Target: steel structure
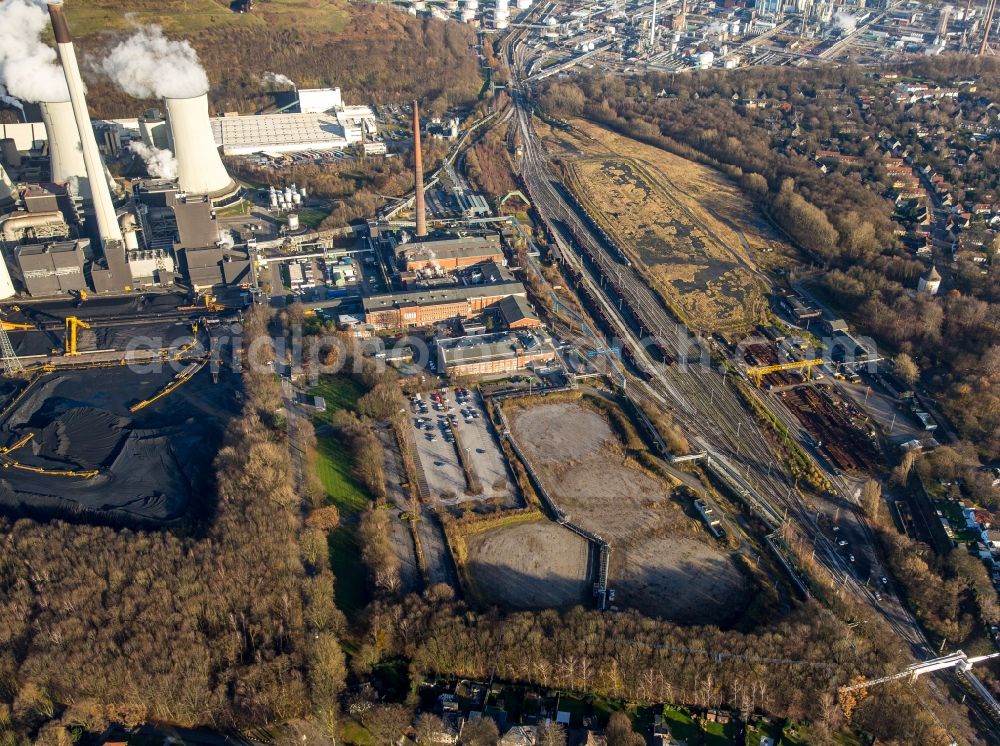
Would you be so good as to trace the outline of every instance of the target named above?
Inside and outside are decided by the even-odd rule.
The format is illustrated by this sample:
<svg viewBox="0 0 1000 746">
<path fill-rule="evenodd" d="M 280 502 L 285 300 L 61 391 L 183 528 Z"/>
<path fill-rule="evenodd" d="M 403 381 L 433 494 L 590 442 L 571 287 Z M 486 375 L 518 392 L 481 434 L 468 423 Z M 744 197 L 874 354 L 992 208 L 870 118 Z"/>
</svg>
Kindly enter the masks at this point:
<svg viewBox="0 0 1000 746">
<path fill-rule="evenodd" d="M 820 359 L 796 361 L 765 366 L 752 366 L 747 368 L 747 375 L 759 387 L 766 375 L 777 372 L 792 370 L 805 370 L 807 377 L 811 377 L 811 369 L 816 366 L 822 364 L 824 361 Z"/>
<path fill-rule="evenodd" d="M 841 692 L 846 692 L 863 689 L 901 679 L 908 678 L 912 681 L 924 674 L 948 668 L 957 668 L 960 673 L 967 673 L 973 665 L 1000 657 L 1000 652 L 969 658 L 963 651 L 959 650 L 951 654 L 926 661 L 914 663 L 899 672 L 873 679 L 863 680 L 840 688 Z M 995 711 L 1000 711 L 1000 706 L 987 690 L 985 699 Z M 977 686 L 978 693 L 983 694 Z M 975 678 L 971 676 L 970 683 Z"/>
<path fill-rule="evenodd" d="M 69 356 L 75 356 L 79 354 L 77 347 L 77 333 L 78 329 L 90 329 L 89 324 L 74 316 L 68 316 L 65 320 L 66 331 L 65 350 L 65 354 Z"/>
<path fill-rule="evenodd" d="M 4 374 L 8 376 L 14 375 L 23 372 L 24 368 L 22 362 L 17 356 L 6 330 L 0 326 L 0 352 L 3 356 Z"/>
</svg>

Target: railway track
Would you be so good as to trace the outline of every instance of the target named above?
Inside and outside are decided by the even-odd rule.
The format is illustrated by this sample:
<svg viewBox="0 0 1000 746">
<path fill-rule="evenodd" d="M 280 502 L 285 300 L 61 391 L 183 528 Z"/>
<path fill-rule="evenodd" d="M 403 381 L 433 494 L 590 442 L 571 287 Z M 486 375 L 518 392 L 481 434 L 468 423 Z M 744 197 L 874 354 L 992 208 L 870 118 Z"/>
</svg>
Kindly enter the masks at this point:
<svg viewBox="0 0 1000 746">
<path fill-rule="evenodd" d="M 806 504 L 796 490 L 794 481 L 774 458 L 769 443 L 724 374 L 702 364 L 689 364 L 693 347 L 700 363 L 710 348 L 674 321 L 625 257 L 613 248 L 597 226 L 590 226 L 560 184 L 551 178 L 546 157 L 533 130 L 530 112 L 518 73 L 525 61 L 524 45 L 516 43 L 503 47 L 512 72 L 515 124 L 520 130 L 523 153 L 517 169 L 544 224 L 590 294 L 594 296 L 606 319 L 620 334 L 623 352 L 630 351 L 638 377 L 616 367 L 629 397 L 639 404 L 670 409 L 676 420 L 702 449 L 726 459 L 729 465 L 773 507 L 783 513 L 783 523 L 791 520 L 814 549 L 814 556 L 833 578 L 840 579 L 845 591 L 877 611 L 918 660 L 933 657 L 933 651 L 915 619 L 896 596 L 886 593 L 887 602 L 876 599 L 876 591 L 861 581 L 817 523 L 817 513 Z M 801 430 L 793 414 L 763 392 L 750 392 L 794 434 Z M 952 680 L 943 676 L 930 683 L 939 700 L 964 697 Z M 839 493 L 856 504 L 851 484 L 836 470 L 828 476 Z M 1000 741 L 1000 731 L 990 717 L 973 706 L 982 729 Z M 681 364 L 669 365 L 654 359 L 642 341 L 645 336 L 646 342 Z M 861 519 L 860 524 L 870 546 L 878 545 L 869 525 Z M 556 224 L 563 220 L 570 233 L 561 235 Z M 634 321 L 631 327 L 624 315 L 626 302 Z"/>
</svg>

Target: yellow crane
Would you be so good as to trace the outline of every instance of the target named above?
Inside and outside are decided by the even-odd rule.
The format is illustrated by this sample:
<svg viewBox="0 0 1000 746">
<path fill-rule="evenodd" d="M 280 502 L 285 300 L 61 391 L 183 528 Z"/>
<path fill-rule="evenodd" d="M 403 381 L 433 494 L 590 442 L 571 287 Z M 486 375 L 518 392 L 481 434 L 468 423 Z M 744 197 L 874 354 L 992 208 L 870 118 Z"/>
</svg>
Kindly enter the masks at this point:
<svg viewBox="0 0 1000 746">
<path fill-rule="evenodd" d="M 36 329 L 35 325 L 18 323 L 0 320 L 0 327 L 5 331 L 27 331 Z"/>
<path fill-rule="evenodd" d="M 759 388 L 764 377 L 768 374 L 781 371 L 796 370 L 806 370 L 806 378 L 811 378 L 811 369 L 817 365 L 821 365 L 824 361 L 821 359 L 813 359 L 809 360 L 796 361 L 766 366 L 752 366 L 747 368 L 747 375 Z"/>
<path fill-rule="evenodd" d="M 89 324 L 74 316 L 68 316 L 65 320 L 66 325 L 65 354 L 69 356 L 74 356 L 80 354 L 77 350 L 77 333 L 78 329 L 87 329 L 91 328 Z"/>
</svg>

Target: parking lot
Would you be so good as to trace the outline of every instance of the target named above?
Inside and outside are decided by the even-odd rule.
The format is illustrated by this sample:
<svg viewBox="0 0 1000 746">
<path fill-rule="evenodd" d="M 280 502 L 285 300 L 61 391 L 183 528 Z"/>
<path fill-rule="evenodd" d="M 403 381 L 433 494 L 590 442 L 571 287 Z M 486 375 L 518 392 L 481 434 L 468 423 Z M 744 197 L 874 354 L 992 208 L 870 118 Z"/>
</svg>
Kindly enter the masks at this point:
<svg viewBox="0 0 1000 746">
<path fill-rule="evenodd" d="M 447 392 L 438 391 L 411 402 L 412 421 L 418 453 L 431 494 L 445 504 L 452 504 L 471 499 L 481 500 L 499 498 L 507 508 L 516 506 L 518 499 L 512 476 L 488 420 L 479 393 L 470 390 L 449 388 Z M 457 444 L 451 432 L 452 426 L 458 434 L 458 440 L 466 449 L 472 468 L 484 491 L 478 495 L 469 495 L 463 469 L 456 450 Z"/>
</svg>

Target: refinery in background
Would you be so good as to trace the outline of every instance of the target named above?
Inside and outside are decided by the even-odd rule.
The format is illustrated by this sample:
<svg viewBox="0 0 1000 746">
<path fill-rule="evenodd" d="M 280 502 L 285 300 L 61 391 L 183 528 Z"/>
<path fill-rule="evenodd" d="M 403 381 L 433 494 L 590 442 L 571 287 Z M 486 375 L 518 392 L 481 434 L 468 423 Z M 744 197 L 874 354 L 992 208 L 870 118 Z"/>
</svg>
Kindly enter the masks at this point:
<svg viewBox="0 0 1000 746">
<path fill-rule="evenodd" d="M 761 64 L 806 64 L 812 61 L 881 63 L 907 56 L 963 51 L 983 55 L 996 39 L 996 0 L 933 5 L 913 0 L 642 0 L 635 2 L 612 0 L 535 3 L 535 13 L 527 14 L 533 0 L 518 0 L 513 7 L 508 0 L 449 0 L 441 5 L 417 0 L 402 3 L 411 13 L 458 19 L 490 31 L 523 27 L 533 39 L 534 49 L 548 53 L 539 57 L 534 75 L 540 77 L 563 71 L 565 65 L 581 63 L 623 73 L 652 68 L 673 72 L 714 67 L 728 69 Z"/>
</svg>

